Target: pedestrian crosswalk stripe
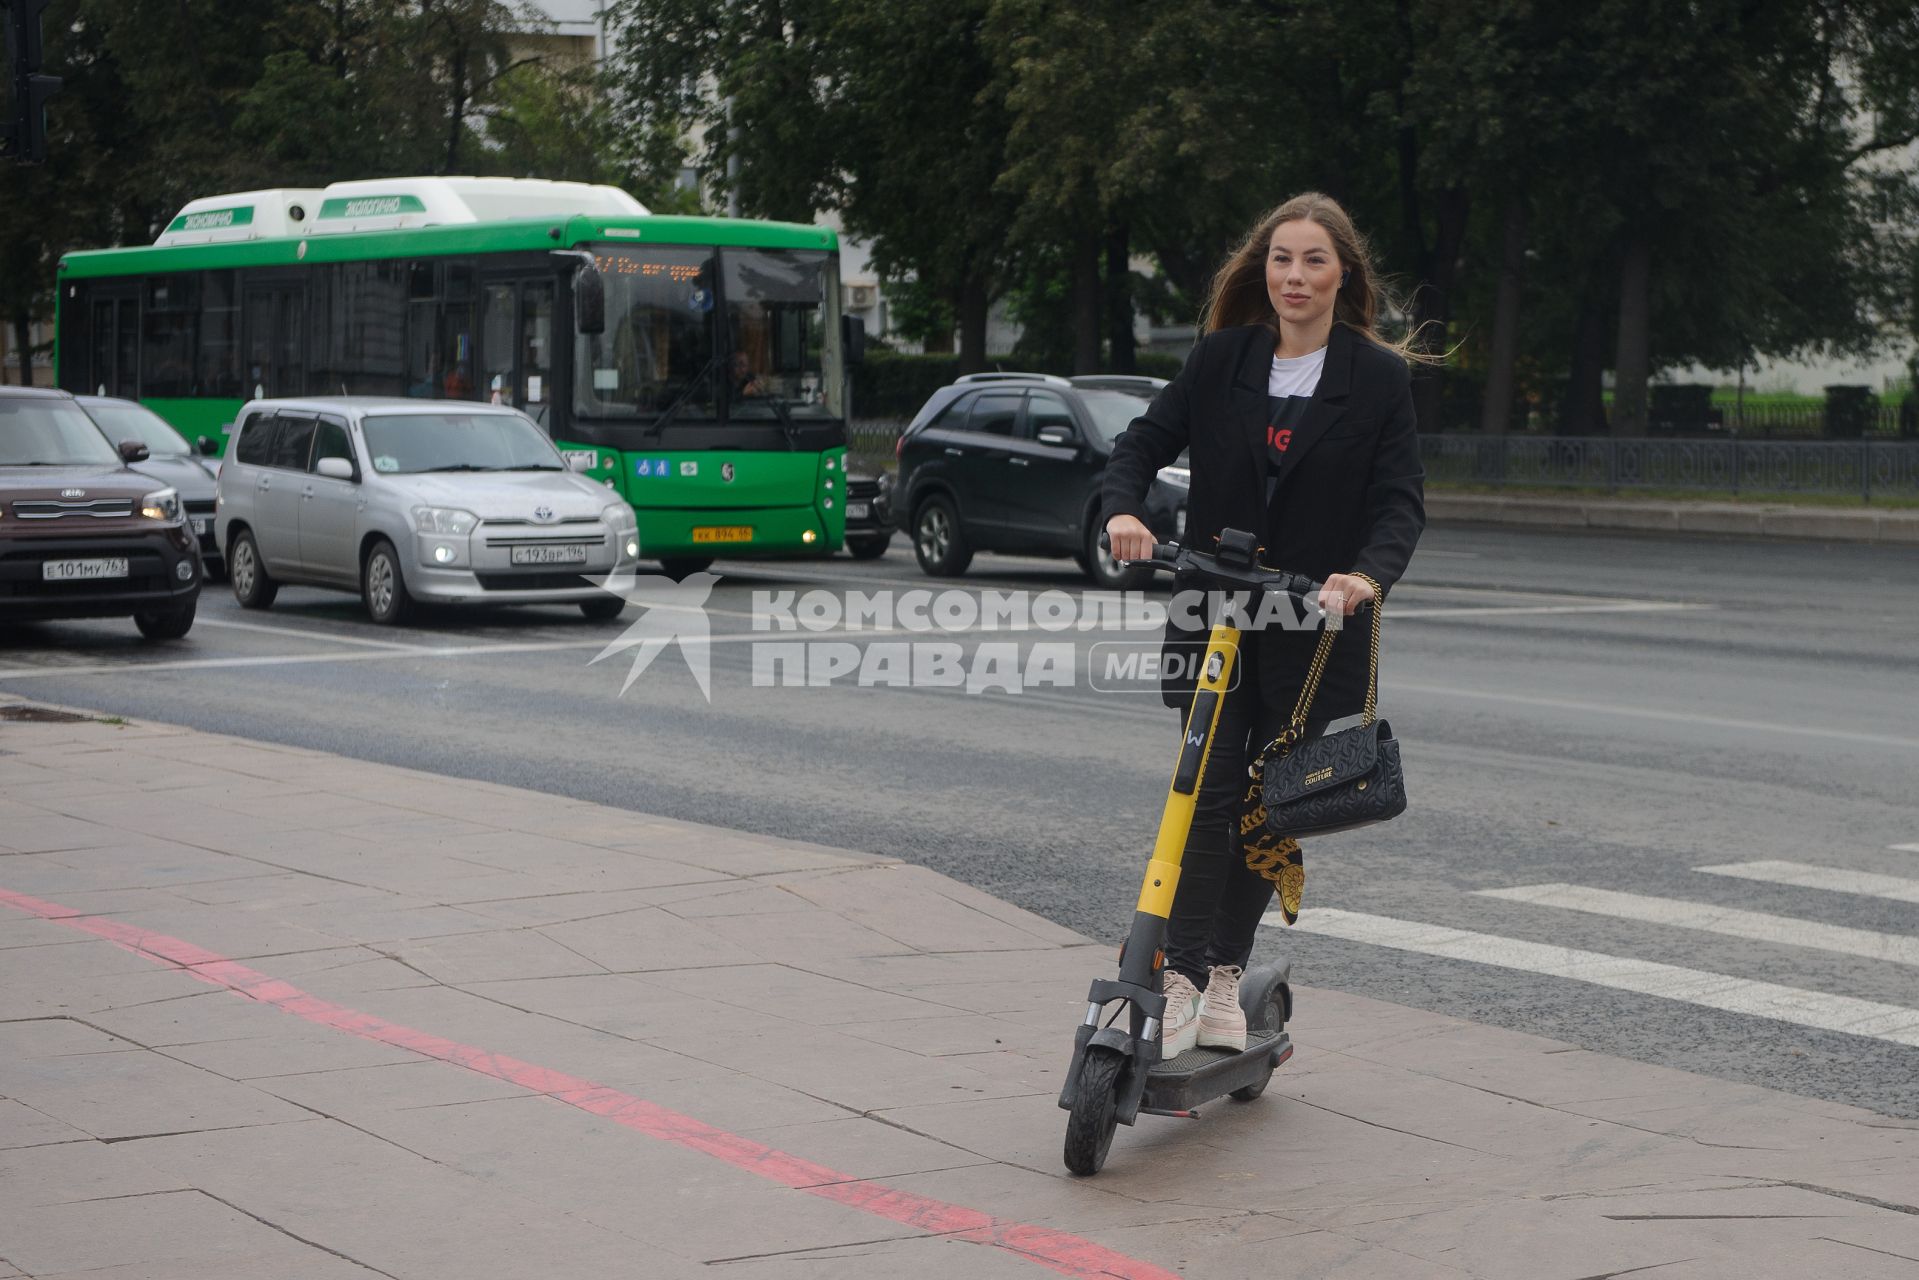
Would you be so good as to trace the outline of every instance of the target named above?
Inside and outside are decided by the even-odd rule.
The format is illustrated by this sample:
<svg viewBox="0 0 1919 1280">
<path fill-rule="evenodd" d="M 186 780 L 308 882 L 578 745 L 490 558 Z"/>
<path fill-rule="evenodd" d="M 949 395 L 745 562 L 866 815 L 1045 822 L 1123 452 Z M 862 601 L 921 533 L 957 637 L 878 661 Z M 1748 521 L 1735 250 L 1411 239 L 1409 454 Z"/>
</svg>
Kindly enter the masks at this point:
<svg viewBox="0 0 1919 1280">
<path fill-rule="evenodd" d="M 1919 1047 L 1919 1010 L 1648 961 L 1502 937 L 1436 925 L 1328 908 L 1309 908 L 1292 928 L 1310 933 L 1389 948 L 1580 981 L 1592 985 L 1679 1001 L 1697 1006 Z M 1262 923 L 1284 929 L 1283 917 L 1275 910 Z"/>
<path fill-rule="evenodd" d="M 1877 897 L 1897 901 L 1919 903 L 1919 880 L 1874 873 L 1785 861 L 1755 861 L 1746 863 L 1718 865 L 1694 868 L 1698 872 L 1797 887 Z"/>
<path fill-rule="evenodd" d="M 1475 891 L 1477 896 L 1560 908 L 1606 916 L 1864 957 L 1919 967 L 1919 937 L 1890 934 L 1720 906 L 1560 883 Z"/>
</svg>

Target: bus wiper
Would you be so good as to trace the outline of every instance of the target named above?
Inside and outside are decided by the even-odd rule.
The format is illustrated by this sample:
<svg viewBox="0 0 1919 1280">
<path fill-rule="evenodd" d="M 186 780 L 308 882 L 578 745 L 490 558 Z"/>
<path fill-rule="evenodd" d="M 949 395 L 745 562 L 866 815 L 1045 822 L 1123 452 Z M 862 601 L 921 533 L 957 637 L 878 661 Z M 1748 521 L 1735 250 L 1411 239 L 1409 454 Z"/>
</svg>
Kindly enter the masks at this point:
<svg viewBox="0 0 1919 1280">
<path fill-rule="evenodd" d="M 716 351 L 706 364 L 672 403 L 651 425 L 651 429 L 657 432 L 662 430 L 707 378 L 720 361 L 720 354 Z"/>
<path fill-rule="evenodd" d="M 789 451 L 799 451 L 798 429 L 790 415 L 783 398 L 776 396 L 765 397 L 781 423 L 783 434 L 787 442 Z"/>
</svg>

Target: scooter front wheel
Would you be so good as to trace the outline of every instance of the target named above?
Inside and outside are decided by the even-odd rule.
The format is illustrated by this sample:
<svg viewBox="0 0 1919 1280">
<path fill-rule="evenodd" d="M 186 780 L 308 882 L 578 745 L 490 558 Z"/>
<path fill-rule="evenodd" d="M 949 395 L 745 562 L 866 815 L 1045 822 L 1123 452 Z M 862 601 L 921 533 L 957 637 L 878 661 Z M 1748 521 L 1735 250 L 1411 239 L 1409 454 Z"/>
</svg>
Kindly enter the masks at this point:
<svg viewBox="0 0 1919 1280">
<path fill-rule="evenodd" d="M 1087 1176 L 1099 1172 L 1106 1160 L 1117 1124 L 1117 1092 L 1125 1057 L 1109 1048 L 1089 1047 L 1083 1057 L 1076 1085 L 1073 1105 L 1070 1110 L 1064 1147 L 1064 1163 L 1072 1174 Z"/>
</svg>

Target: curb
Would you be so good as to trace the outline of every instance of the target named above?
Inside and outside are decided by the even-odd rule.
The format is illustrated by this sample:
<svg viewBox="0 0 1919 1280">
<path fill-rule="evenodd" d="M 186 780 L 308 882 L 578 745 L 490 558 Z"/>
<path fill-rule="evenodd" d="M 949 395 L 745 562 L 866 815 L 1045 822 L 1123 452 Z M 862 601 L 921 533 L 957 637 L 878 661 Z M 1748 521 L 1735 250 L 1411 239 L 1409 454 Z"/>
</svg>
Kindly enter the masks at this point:
<svg viewBox="0 0 1919 1280">
<path fill-rule="evenodd" d="M 1878 511 L 1704 502 L 1680 503 L 1578 498 L 1526 498 L 1427 491 L 1425 498 L 1428 517 L 1439 523 L 1511 526 L 1556 530 L 1661 533 L 1905 546 L 1919 546 L 1919 511 Z"/>
</svg>

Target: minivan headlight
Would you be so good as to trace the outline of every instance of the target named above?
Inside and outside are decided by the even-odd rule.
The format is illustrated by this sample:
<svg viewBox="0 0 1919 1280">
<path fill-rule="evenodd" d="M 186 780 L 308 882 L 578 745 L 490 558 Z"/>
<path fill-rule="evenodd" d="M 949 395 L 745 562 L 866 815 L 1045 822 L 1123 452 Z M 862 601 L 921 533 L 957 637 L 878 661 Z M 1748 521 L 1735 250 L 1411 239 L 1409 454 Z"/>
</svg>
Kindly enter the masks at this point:
<svg viewBox="0 0 1919 1280">
<path fill-rule="evenodd" d="M 463 536 L 471 532 L 478 523 L 478 519 L 473 513 L 460 509 L 424 506 L 414 508 L 412 512 L 418 531 L 425 534 Z"/>
<path fill-rule="evenodd" d="M 182 509 L 177 491 L 171 487 L 149 493 L 143 497 L 141 505 L 142 515 L 150 519 L 172 523 L 178 523 L 182 518 Z"/>
<path fill-rule="evenodd" d="M 601 513 L 602 520 L 610 526 L 624 527 L 637 525 L 636 516 L 631 506 L 623 501 L 606 506 Z"/>
</svg>

